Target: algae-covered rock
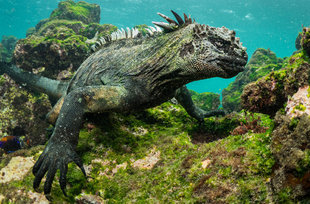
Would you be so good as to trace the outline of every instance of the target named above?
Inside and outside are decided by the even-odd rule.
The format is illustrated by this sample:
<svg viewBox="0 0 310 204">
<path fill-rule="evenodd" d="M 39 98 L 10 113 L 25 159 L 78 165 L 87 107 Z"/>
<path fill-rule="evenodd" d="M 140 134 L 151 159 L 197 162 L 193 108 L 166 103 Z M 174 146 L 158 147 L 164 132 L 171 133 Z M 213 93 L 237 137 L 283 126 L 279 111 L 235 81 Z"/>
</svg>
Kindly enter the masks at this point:
<svg viewBox="0 0 310 204">
<path fill-rule="evenodd" d="M 75 20 L 80 21 L 86 24 L 95 23 L 99 23 L 100 21 L 100 9 L 99 5 L 95 4 L 90 4 L 83 1 L 82 1 L 75 3 L 75 2 L 71 0 L 67 0 L 59 3 L 58 8 L 53 11 L 50 16 L 50 20 L 58 19 Z"/>
<path fill-rule="evenodd" d="M 288 59 L 287 63 L 284 64 L 282 69 L 272 72 L 266 76 L 246 86 L 241 97 L 242 101 L 242 107 L 250 111 L 255 112 L 259 112 L 267 114 L 274 115 L 287 101 L 288 97 L 293 95 L 301 87 L 308 85 L 309 81 L 310 71 L 310 62 L 304 51 L 300 51 L 299 53 L 295 54 Z"/>
<path fill-rule="evenodd" d="M 309 202 L 310 188 L 310 122 L 309 115 L 305 114 L 298 118 L 292 119 L 278 112 L 275 119 L 276 127 L 272 135 L 272 140 L 271 149 L 276 161 L 271 179 L 271 183 L 274 190 L 279 196 L 285 192 L 286 192 L 291 200 L 301 200 L 307 198 Z"/>
<path fill-rule="evenodd" d="M 286 114 L 287 114 L 290 119 L 295 118 L 301 117 L 304 114 L 310 115 L 310 92 L 309 86 L 304 86 L 306 87 L 300 87 L 298 91 L 291 97 L 288 100 L 285 109 Z"/>
<path fill-rule="evenodd" d="M 242 110 L 241 103 L 241 95 L 245 86 L 251 82 L 255 81 L 273 71 L 278 70 L 282 67 L 283 60 L 281 58 L 277 58 L 275 53 L 268 49 L 258 48 L 253 54 L 246 67 L 245 71 L 239 74 L 235 80 L 235 81 L 230 84 L 227 88 L 223 89 L 222 94 L 223 98 L 222 101 L 223 107 L 227 112 L 238 111 Z"/>
<path fill-rule="evenodd" d="M 302 33 L 300 32 L 297 37 L 295 41 L 295 48 L 298 50 L 302 49 L 301 42 L 302 37 Z"/>
<path fill-rule="evenodd" d="M 83 61 L 90 55 L 91 51 L 90 47 L 95 42 L 89 42 L 87 38 L 93 38 L 97 32 L 98 37 L 110 34 L 117 29 L 115 26 L 109 24 L 103 25 L 98 24 L 100 15 L 100 9 L 98 5 L 81 2 L 75 3 L 70 0 L 59 3 L 58 8 L 53 11 L 50 18 L 42 20 L 36 25 L 35 30 L 32 29 L 27 35 L 27 38 L 21 40 L 17 43 L 13 58 L 14 63 L 24 69 L 35 73 L 39 73 L 44 76 L 55 79 L 69 79 Z"/>
<path fill-rule="evenodd" d="M 12 57 L 12 56 L 16 43 L 19 40 L 14 36 L 2 36 L 2 40 L 0 44 L 0 61 L 10 62 Z"/>
<path fill-rule="evenodd" d="M 309 57 L 310 55 L 310 27 L 304 27 L 301 35 L 301 46 L 305 51 Z"/>
<path fill-rule="evenodd" d="M 46 134 L 46 128 L 49 126 L 45 120 L 45 116 L 51 108 L 50 103 L 46 95 L 41 94 L 33 95 L 31 94 L 19 85 L 18 86 L 15 82 L 5 75 L 0 76 L 0 139 L 4 136 L 24 136 L 26 141 L 28 140 L 28 145 L 33 146 L 45 143 L 47 139 Z"/>
<path fill-rule="evenodd" d="M 190 93 L 193 100 L 195 104 L 196 105 L 202 109 L 206 111 L 216 110 L 219 108 L 220 102 L 220 95 L 218 94 L 213 93 L 209 92 L 202 93 L 198 93 L 192 90 L 190 90 Z"/>
<path fill-rule="evenodd" d="M 228 136 L 230 132 L 244 119 L 245 114 L 231 115 L 221 118 L 207 118 L 204 123 L 199 125 L 196 120 L 190 117 L 181 106 L 168 102 L 156 107 L 131 115 L 113 113 L 89 117 L 80 133 L 80 137 L 77 152 L 82 158 L 88 177 L 87 181 L 76 165 L 69 165 L 67 180 L 67 198 L 63 195 L 58 182 L 54 181 L 51 196 L 56 203 L 94 202 L 129 203 L 133 201 L 140 203 L 172 203 L 176 202 L 187 203 L 253 203 L 264 200 L 268 203 L 272 201 L 269 195 L 268 181 L 274 161 L 269 149 L 270 139 L 273 123 L 268 116 L 260 114 L 253 114 L 253 120 L 258 120 L 257 125 L 269 127 L 265 133 L 254 133 L 250 131 L 243 135 Z M 33 202 L 28 192 L 33 192 L 32 183 L 34 177 L 29 171 L 23 179 L 10 182 L 0 185 L 0 193 L 4 198 L 4 202 L 17 202 L 29 203 Z M 42 149 L 36 149 L 22 150 L 25 157 L 33 156 L 36 161 Z M 0 169 L 7 169 L 12 157 L 21 156 L 18 150 L 11 158 L 6 157 L 0 164 Z M 218 137 L 211 140 L 194 140 L 199 131 L 200 136 L 217 135 Z M 44 197 L 38 197 L 44 193 L 38 193 L 36 198 L 37 202 L 44 201 Z M 43 192 L 42 183 L 37 191 Z"/>
</svg>

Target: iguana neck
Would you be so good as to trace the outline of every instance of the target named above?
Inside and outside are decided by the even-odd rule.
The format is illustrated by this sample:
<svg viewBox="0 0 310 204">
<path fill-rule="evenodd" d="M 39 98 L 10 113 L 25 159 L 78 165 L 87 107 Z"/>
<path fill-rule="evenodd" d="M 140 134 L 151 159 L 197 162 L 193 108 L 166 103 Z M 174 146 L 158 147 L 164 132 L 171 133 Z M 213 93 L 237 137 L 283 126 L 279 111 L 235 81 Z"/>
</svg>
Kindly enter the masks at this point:
<svg viewBox="0 0 310 204">
<path fill-rule="evenodd" d="M 153 53 L 148 58 L 140 67 L 141 72 L 137 76 L 138 78 L 146 80 L 148 90 L 155 96 L 161 93 L 169 92 L 178 88 L 186 84 L 191 81 L 190 74 L 186 69 L 187 63 L 179 57 L 179 53 L 182 39 L 181 35 L 176 35 L 167 34 L 158 37 L 151 42 L 152 46 L 148 50 Z M 156 52 L 152 51 L 155 49 L 157 50 Z"/>
</svg>

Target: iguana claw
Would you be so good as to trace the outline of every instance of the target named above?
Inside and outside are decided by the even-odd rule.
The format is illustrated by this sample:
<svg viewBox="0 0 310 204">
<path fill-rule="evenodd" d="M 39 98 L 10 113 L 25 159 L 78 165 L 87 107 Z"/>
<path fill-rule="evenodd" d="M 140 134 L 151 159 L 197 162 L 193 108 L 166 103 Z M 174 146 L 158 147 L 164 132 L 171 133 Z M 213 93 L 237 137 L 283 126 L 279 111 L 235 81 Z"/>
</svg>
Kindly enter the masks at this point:
<svg viewBox="0 0 310 204">
<path fill-rule="evenodd" d="M 44 175 L 47 173 L 45 182 L 44 187 L 44 193 L 49 200 L 51 199 L 50 195 L 52 185 L 57 169 L 61 170 L 60 171 L 60 176 L 59 183 L 64 195 L 67 196 L 65 189 L 66 189 L 66 176 L 68 168 L 68 163 L 75 162 L 81 170 L 86 177 L 85 170 L 83 166 L 82 162 L 80 158 L 74 150 L 71 144 L 63 142 L 62 143 L 54 142 L 50 141 L 36 163 L 33 168 L 33 173 L 35 177 L 33 184 L 33 188 L 36 189 L 38 188 Z"/>
</svg>

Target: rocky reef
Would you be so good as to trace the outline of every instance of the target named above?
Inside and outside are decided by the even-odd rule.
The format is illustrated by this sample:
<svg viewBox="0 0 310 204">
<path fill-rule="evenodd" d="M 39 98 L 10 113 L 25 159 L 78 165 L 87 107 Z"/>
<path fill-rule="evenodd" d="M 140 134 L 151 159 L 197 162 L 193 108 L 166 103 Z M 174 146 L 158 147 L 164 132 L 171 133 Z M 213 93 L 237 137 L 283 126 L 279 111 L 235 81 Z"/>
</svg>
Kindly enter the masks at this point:
<svg viewBox="0 0 310 204">
<path fill-rule="evenodd" d="M 241 106 L 241 97 L 244 87 L 251 82 L 255 81 L 273 71 L 279 70 L 282 67 L 283 59 L 276 57 L 276 54 L 269 49 L 258 48 L 253 54 L 246 67 L 245 71 L 241 73 L 236 77 L 235 81 L 230 84 L 227 88 L 223 89 L 222 94 L 222 103 L 224 110 L 228 112 L 237 111 L 241 111 L 242 107 Z"/>
<path fill-rule="evenodd" d="M 310 143 L 309 128 L 310 101 L 309 88 L 310 60 L 308 51 L 306 50 L 307 34 L 308 28 L 303 28 L 303 32 L 299 34 L 296 41 L 301 42 L 300 50 L 296 52 L 290 57 L 283 62 L 283 68 L 272 72 L 266 76 L 261 78 L 255 82 L 251 83 L 245 87 L 242 96 L 242 106 L 246 109 L 253 112 L 261 112 L 275 117 L 275 128 L 271 135 L 272 137 L 271 147 L 272 153 L 275 159 L 275 162 L 271 176 L 271 187 L 273 194 L 282 197 L 284 203 L 294 200 L 296 201 L 305 200 L 309 203 L 310 187 L 310 160 L 309 154 L 310 148 L 308 144 Z"/>
<path fill-rule="evenodd" d="M 84 2 L 80 2 L 76 3 L 71 0 L 59 2 L 58 8 L 51 13 L 50 18 L 42 20 L 37 24 L 35 28 L 28 30 L 27 34 L 27 38 L 19 40 L 14 51 L 13 62 L 23 69 L 59 80 L 69 79 L 82 62 L 88 57 L 91 52 L 90 48 L 94 41 L 90 40 L 92 38 L 97 34 L 98 37 L 111 33 L 117 29 L 114 25 L 108 24 L 100 25 L 100 7 L 95 4 L 91 4 Z"/>
</svg>

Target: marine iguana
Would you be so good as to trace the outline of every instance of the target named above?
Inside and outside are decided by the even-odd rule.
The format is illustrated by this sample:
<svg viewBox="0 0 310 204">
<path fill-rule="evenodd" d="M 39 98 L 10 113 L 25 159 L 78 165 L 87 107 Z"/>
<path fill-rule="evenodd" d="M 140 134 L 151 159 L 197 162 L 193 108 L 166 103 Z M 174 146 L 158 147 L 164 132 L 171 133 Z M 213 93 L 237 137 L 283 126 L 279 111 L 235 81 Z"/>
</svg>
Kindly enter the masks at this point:
<svg viewBox="0 0 310 204">
<path fill-rule="evenodd" d="M 247 60 L 246 50 L 235 36 L 235 32 L 224 27 L 217 28 L 199 24 L 193 21 L 191 17 L 184 14 L 184 19 L 172 11 L 177 21 L 159 13 L 169 23 L 159 22 L 152 22 L 162 28 L 164 32 L 159 35 L 155 33 L 161 29 L 152 27 L 148 28 L 149 37 L 145 38 L 136 30 L 119 31 L 105 38 L 101 38 L 98 44 L 102 47 L 96 51 L 82 63 L 69 83 L 61 82 L 25 72 L 15 66 L 4 63 L 0 63 L 0 74 L 5 72 L 18 82 L 23 83 L 33 89 L 47 93 L 50 97 L 59 100 L 48 115 L 48 119 L 51 123 L 55 123 L 55 129 L 45 148 L 33 168 L 34 180 L 33 186 L 36 190 L 47 172 L 44 190 L 45 195 L 49 196 L 56 171 L 60 168 L 60 185 L 65 196 L 66 176 L 69 162 L 75 162 L 82 171 L 86 175 L 82 162 L 75 150 L 78 142 L 79 132 L 85 113 L 114 112 L 128 112 L 140 110 L 156 106 L 170 99 L 175 97 L 191 116 L 201 121 L 206 117 L 222 114 L 222 111 L 205 112 L 194 105 L 185 84 L 197 80 L 214 77 L 231 78 L 243 71 Z"/>
</svg>

